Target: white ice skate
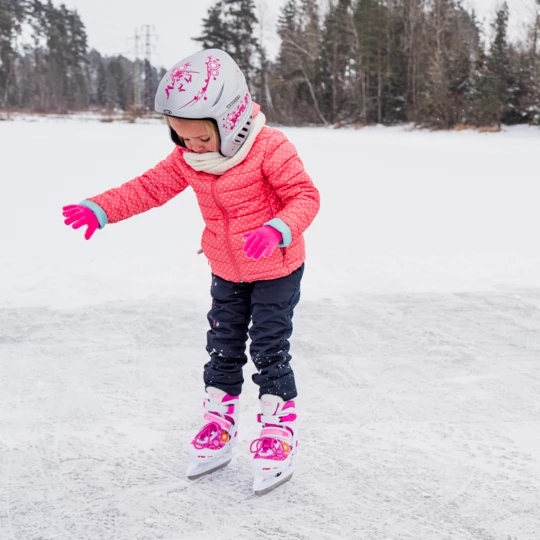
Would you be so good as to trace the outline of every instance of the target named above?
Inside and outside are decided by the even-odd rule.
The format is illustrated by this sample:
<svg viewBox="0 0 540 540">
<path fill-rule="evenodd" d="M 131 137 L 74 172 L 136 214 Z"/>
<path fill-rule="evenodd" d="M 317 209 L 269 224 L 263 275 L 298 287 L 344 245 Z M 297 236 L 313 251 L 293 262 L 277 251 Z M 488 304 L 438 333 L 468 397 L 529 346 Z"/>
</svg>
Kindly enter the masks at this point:
<svg viewBox="0 0 540 540">
<path fill-rule="evenodd" d="M 285 402 L 281 397 L 270 395 L 263 395 L 260 400 L 262 414 L 257 417 L 263 426 L 260 437 L 252 442 L 250 449 L 253 455 L 253 465 L 254 479 L 253 490 L 256 495 L 264 495 L 287 481 L 292 477 L 294 466 L 294 459 L 297 452 L 297 434 L 295 405 L 294 401 Z"/>
<path fill-rule="evenodd" d="M 208 387 L 205 399 L 203 403 L 205 410 L 204 418 L 207 423 L 197 434 L 188 447 L 188 454 L 191 462 L 187 470 L 188 479 L 195 479 L 227 466 L 232 458 L 232 449 L 236 442 L 238 419 L 238 396 L 231 396 L 216 388 Z"/>
</svg>

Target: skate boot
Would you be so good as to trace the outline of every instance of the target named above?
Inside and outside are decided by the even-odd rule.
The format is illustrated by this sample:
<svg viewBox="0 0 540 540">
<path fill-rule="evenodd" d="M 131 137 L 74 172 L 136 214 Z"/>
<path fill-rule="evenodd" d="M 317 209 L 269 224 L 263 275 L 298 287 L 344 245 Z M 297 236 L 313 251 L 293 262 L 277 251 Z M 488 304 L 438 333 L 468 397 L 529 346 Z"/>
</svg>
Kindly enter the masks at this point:
<svg viewBox="0 0 540 540">
<path fill-rule="evenodd" d="M 281 397 L 270 395 L 263 395 L 260 400 L 262 414 L 258 415 L 258 421 L 263 424 L 260 437 L 252 442 L 250 450 L 253 455 L 253 465 L 254 479 L 253 490 L 256 495 L 263 495 L 289 480 L 293 474 L 294 458 L 297 451 L 297 432 L 295 406 L 294 401 L 284 401 Z"/>
<path fill-rule="evenodd" d="M 205 410 L 204 419 L 207 423 L 197 434 L 188 447 L 188 454 L 191 462 L 187 470 L 188 479 L 195 479 L 224 467 L 232 460 L 232 448 L 236 442 L 238 419 L 238 408 L 239 396 L 230 396 L 226 392 L 209 386 L 206 391 L 206 397 L 203 403 Z"/>
</svg>

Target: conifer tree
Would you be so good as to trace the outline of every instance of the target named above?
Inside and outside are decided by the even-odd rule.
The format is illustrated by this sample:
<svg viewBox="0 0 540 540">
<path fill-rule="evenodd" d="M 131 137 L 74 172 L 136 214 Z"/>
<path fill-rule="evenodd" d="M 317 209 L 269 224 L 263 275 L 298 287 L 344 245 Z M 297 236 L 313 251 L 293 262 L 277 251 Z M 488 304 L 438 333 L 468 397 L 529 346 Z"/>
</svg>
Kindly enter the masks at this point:
<svg viewBox="0 0 540 540">
<path fill-rule="evenodd" d="M 36 33 L 43 38 L 43 57 L 38 67 L 37 75 L 43 81 L 38 90 L 42 94 L 41 103 L 48 109 L 78 109 L 85 108 L 88 104 L 88 91 L 85 70 L 87 59 L 87 39 L 84 25 L 76 12 L 68 10 L 63 4 L 57 9 L 50 0 L 45 5 L 35 0 L 32 7 Z"/>
<path fill-rule="evenodd" d="M 281 40 L 274 73 L 274 101 L 277 108 L 280 112 L 278 120 L 285 123 L 298 121 L 298 111 L 296 107 L 296 87 L 301 76 L 298 66 L 298 59 L 302 52 L 296 40 L 299 34 L 298 13 L 298 8 L 296 0 L 288 0 L 282 8 L 279 14 L 277 24 L 277 31 Z"/>
<path fill-rule="evenodd" d="M 217 48 L 227 50 L 230 46 L 232 39 L 229 28 L 225 21 L 223 2 L 219 0 L 208 9 L 207 17 L 203 19 L 202 24 L 203 30 L 201 35 L 192 39 L 195 41 L 200 42 L 203 49 L 212 48 Z"/>
<path fill-rule="evenodd" d="M 536 0 L 536 2 L 530 23 L 527 40 L 521 53 L 517 55 L 519 85 L 522 90 L 520 98 L 520 109 L 521 121 L 525 121 L 540 125 L 540 19 L 540 0 Z"/>
<path fill-rule="evenodd" d="M 460 122 L 464 123 L 469 119 L 473 70 L 473 58 L 477 56 L 478 32 L 474 19 L 459 5 L 453 0 L 435 0 L 432 10 L 427 14 L 428 44 L 428 62 L 421 93 L 420 119 L 424 122 L 439 127 L 448 128 Z"/>
<path fill-rule="evenodd" d="M 297 0 L 288 0 L 282 8 L 278 17 L 277 26 L 277 30 L 278 34 L 281 39 L 278 57 L 278 61 L 286 70 L 288 65 L 292 64 L 296 64 L 296 57 L 300 52 L 296 40 L 299 30 L 299 25 L 298 20 L 299 16 Z"/>
<path fill-rule="evenodd" d="M 417 110 L 421 102 L 420 95 L 422 90 L 423 74 L 425 69 L 427 48 L 425 43 L 426 33 L 426 15 L 427 9 L 426 0 L 395 0 L 394 7 L 395 15 L 399 22 L 397 29 L 399 40 L 400 55 L 403 61 L 404 88 L 402 92 L 408 120 L 412 121 L 418 119 Z"/>
<path fill-rule="evenodd" d="M 133 73 L 129 73 L 131 67 L 131 71 L 134 65 L 121 56 L 117 56 L 108 59 L 105 70 L 105 80 L 104 105 L 109 108 L 117 108 L 125 110 L 131 105 L 133 101 L 130 96 L 132 95 L 132 84 L 131 84 Z"/>
<path fill-rule="evenodd" d="M 382 105 L 383 115 L 382 122 L 390 124 L 412 119 L 409 76 L 411 71 L 405 41 L 405 20 L 403 14 L 403 7 L 398 0 L 386 0 L 384 4 L 386 13 L 385 18 L 386 37 L 384 48 L 386 52 L 384 67 L 384 75 L 382 89 Z"/>
<path fill-rule="evenodd" d="M 358 112 L 363 123 L 367 124 L 375 121 L 379 123 L 383 122 L 385 105 L 384 101 L 385 91 L 388 81 L 388 63 L 387 58 L 389 54 L 387 34 L 389 29 L 389 22 L 388 11 L 382 0 L 358 0 L 354 12 L 354 23 L 356 42 L 354 61 L 356 78 L 355 83 L 355 93 Z"/>
<path fill-rule="evenodd" d="M 68 75 L 67 82 L 67 91 L 65 99 L 68 106 L 79 110 L 87 107 L 89 98 L 87 80 L 85 74 L 88 61 L 87 56 L 87 37 L 85 27 L 78 13 L 73 10 L 69 10 L 62 4 L 59 9 L 67 31 L 67 37 L 68 41 L 67 48 L 66 66 Z"/>
<path fill-rule="evenodd" d="M 352 0 L 337 0 L 337 4 L 331 3 L 324 20 L 321 44 L 321 51 L 318 74 L 321 88 L 322 103 L 321 107 L 325 116 L 332 122 L 337 122 L 350 118 L 354 110 L 354 96 L 350 91 L 351 85 L 350 56 L 354 41 L 354 31 L 352 23 Z"/>
<path fill-rule="evenodd" d="M 88 53 L 88 66 L 87 70 L 89 93 L 89 101 L 90 105 L 100 107 L 104 106 L 105 84 L 106 72 L 104 63 L 104 59 L 100 53 L 97 50 L 93 49 Z"/>
<path fill-rule="evenodd" d="M 225 19 L 229 33 L 229 38 L 228 51 L 242 70 L 246 77 L 246 81 L 256 99 L 259 92 L 255 82 L 258 78 L 257 59 L 260 45 L 256 35 L 256 28 L 258 21 L 255 11 L 255 6 L 253 0 L 223 0 L 225 11 Z"/>
<path fill-rule="evenodd" d="M 321 31 L 318 5 L 316 0 L 300 0 L 299 11 L 299 23 L 297 43 L 302 54 L 297 57 L 297 64 L 301 74 L 302 82 L 298 89 L 298 98 L 301 104 L 306 104 L 308 108 L 306 112 L 306 106 L 302 107 L 306 119 L 310 122 L 321 120 L 325 124 L 329 124 L 322 111 L 320 89 L 317 79 L 318 62 L 321 52 Z"/>
<path fill-rule="evenodd" d="M 221 48 L 230 54 L 242 70 L 252 93 L 257 99 L 259 75 L 260 75 L 257 59 L 260 55 L 260 46 L 256 34 L 256 26 L 258 22 L 255 12 L 255 6 L 253 0 L 219 0 L 209 8 L 207 17 L 203 21 L 203 34 L 193 39 L 201 43 L 202 48 Z"/>
<path fill-rule="evenodd" d="M 318 6 L 316 0 L 289 0 L 283 7 L 278 19 L 278 33 L 281 39 L 281 44 L 275 68 L 276 81 L 276 100 L 281 111 L 280 120 L 285 123 L 327 122 L 320 110 L 318 90 L 316 86 L 316 70 L 320 47 L 320 31 L 318 11 Z"/>
<path fill-rule="evenodd" d="M 0 107 L 6 107 L 16 96 L 15 65 L 16 53 L 14 45 L 16 37 L 21 34 L 21 25 L 28 13 L 29 5 L 28 0 L 0 0 Z"/>
<path fill-rule="evenodd" d="M 495 35 L 489 51 L 486 56 L 484 65 L 480 68 L 476 81 L 476 105 L 479 109 L 480 120 L 485 123 L 495 123 L 499 128 L 505 117 L 516 108 L 516 79 L 511 60 L 510 48 L 507 39 L 507 29 L 509 12 L 506 2 L 497 12 L 493 27 L 495 31 Z"/>
</svg>

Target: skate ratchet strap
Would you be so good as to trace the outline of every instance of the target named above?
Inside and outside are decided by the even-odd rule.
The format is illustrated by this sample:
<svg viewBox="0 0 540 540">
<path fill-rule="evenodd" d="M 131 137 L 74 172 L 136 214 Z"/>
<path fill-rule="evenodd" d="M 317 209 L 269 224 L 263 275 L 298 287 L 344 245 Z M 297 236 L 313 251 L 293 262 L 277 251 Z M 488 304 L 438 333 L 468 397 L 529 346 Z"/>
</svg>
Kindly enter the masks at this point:
<svg viewBox="0 0 540 540">
<path fill-rule="evenodd" d="M 293 412 L 284 411 L 286 412 L 279 414 L 271 416 L 260 414 L 257 415 L 257 419 L 259 423 L 267 424 L 290 423 L 296 421 L 297 415 Z"/>
<path fill-rule="evenodd" d="M 207 409 L 211 408 L 212 410 L 217 411 L 222 414 L 234 414 L 235 404 L 230 402 L 220 403 L 211 402 L 208 398 L 203 401 L 203 408 Z"/>
<path fill-rule="evenodd" d="M 270 438 L 277 439 L 282 441 L 289 442 L 292 438 L 292 434 L 289 430 L 278 427 L 271 426 L 269 427 L 265 427 L 261 430 L 260 437 L 261 439 L 266 438 Z"/>
<path fill-rule="evenodd" d="M 204 419 L 210 423 L 213 422 L 219 425 L 222 430 L 229 432 L 231 427 L 232 423 L 220 416 L 211 412 L 206 412 L 204 415 Z"/>
</svg>

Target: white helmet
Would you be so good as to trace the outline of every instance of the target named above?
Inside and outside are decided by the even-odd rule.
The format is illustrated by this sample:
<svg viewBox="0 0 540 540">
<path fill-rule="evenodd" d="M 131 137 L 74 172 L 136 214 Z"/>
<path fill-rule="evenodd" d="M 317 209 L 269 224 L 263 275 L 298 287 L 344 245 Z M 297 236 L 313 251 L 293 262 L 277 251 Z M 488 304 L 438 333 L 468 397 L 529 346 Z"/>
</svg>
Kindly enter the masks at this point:
<svg viewBox="0 0 540 540">
<path fill-rule="evenodd" d="M 238 150 L 248 135 L 252 121 L 253 103 L 243 74 L 237 64 L 225 51 L 218 49 L 207 49 L 194 54 L 178 62 L 165 74 L 160 83 L 155 96 L 155 110 L 165 115 L 187 119 L 210 119 L 216 122 L 220 138 L 220 152 L 227 157 L 232 157 Z M 176 143 L 180 142 L 175 132 L 171 128 L 171 135 Z"/>
</svg>

